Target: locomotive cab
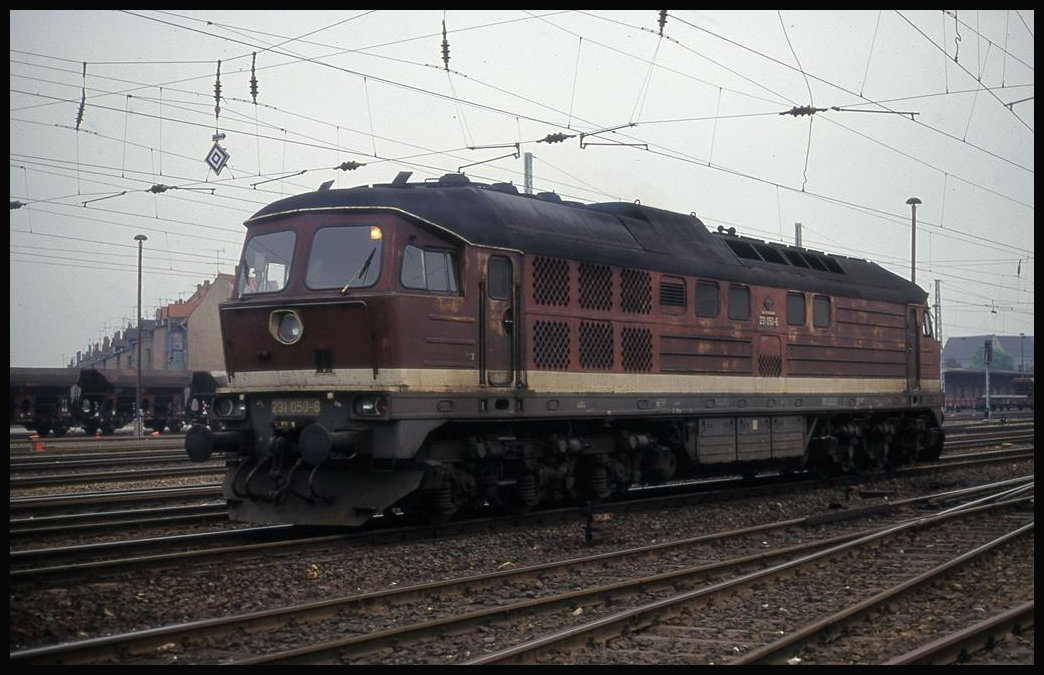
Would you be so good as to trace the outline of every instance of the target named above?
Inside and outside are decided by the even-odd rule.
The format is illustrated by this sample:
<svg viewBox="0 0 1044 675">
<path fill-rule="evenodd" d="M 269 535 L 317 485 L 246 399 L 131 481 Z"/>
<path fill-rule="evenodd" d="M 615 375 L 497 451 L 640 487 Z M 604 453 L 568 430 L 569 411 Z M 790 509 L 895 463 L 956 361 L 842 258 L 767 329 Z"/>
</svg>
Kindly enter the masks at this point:
<svg viewBox="0 0 1044 675">
<path fill-rule="evenodd" d="M 249 222 L 234 297 L 221 306 L 221 324 L 231 393 L 218 390 L 208 411 L 215 424 L 195 424 L 188 434 L 186 444 L 191 458 L 201 461 L 221 450 L 236 467 L 226 484 L 226 494 L 253 519 L 265 519 L 251 505 L 301 502 L 301 508 L 322 507 L 318 522 L 360 524 L 418 487 L 423 470 L 386 470 L 413 456 L 427 433 L 440 423 L 408 420 L 408 398 L 403 400 L 407 419 L 391 420 L 391 393 L 408 394 L 416 373 L 437 363 L 441 372 L 473 368 L 476 361 L 474 324 L 460 319 L 469 313 L 461 279 L 463 245 L 445 232 L 395 211 L 359 209 L 318 213 L 284 212 Z M 475 385 L 463 374 L 440 386 L 454 388 Z M 337 503 L 351 493 L 352 507 Z"/>
</svg>

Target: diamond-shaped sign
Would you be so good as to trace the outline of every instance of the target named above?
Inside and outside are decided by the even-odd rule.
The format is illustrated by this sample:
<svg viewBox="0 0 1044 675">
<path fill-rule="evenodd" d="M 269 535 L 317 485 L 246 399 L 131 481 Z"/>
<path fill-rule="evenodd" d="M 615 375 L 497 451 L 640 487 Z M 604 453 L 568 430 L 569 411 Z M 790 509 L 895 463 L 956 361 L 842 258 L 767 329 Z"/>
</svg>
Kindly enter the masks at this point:
<svg viewBox="0 0 1044 675">
<path fill-rule="evenodd" d="M 230 157 L 227 151 L 222 148 L 219 144 L 215 142 L 206 159 L 206 163 L 214 170 L 216 174 L 220 174 Z"/>
</svg>

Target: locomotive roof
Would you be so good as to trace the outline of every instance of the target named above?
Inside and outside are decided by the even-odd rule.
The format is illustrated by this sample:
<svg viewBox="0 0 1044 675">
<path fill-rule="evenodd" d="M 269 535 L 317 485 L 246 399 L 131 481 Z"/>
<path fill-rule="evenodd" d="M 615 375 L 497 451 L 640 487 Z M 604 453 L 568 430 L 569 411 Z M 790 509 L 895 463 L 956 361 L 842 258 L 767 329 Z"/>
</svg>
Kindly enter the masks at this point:
<svg viewBox="0 0 1044 675">
<path fill-rule="evenodd" d="M 650 269 L 667 273 L 904 303 L 924 303 L 928 294 L 912 283 L 872 262 L 722 233 L 712 234 L 698 217 L 627 202 L 584 204 L 563 201 L 552 192 L 526 196 L 509 184 L 479 185 L 460 174 L 449 174 L 437 182 L 409 183 L 400 178 L 395 183 L 311 192 L 285 198 L 264 207 L 245 222 L 249 226 L 283 216 L 307 212 L 394 211 L 449 234 L 469 244 L 624 267 Z"/>
</svg>

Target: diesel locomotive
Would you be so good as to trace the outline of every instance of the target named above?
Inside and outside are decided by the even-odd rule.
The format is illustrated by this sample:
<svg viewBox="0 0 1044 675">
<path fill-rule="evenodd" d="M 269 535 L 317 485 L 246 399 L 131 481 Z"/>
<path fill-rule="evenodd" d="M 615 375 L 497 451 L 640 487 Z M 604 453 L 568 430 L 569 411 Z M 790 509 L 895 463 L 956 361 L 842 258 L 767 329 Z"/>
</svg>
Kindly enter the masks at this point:
<svg viewBox="0 0 1044 675">
<path fill-rule="evenodd" d="M 525 510 L 552 504 L 613 499 L 632 487 L 715 473 L 805 470 L 829 473 L 888 467 L 938 457 L 943 444 L 939 347 L 922 288 L 866 260 L 738 236 L 733 229 L 711 232 L 697 217 L 627 202 L 584 204 L 562 200 L 556 193 L 522 194 L 511 184 L 476 184 L 460 173 L 417 183 L 404 171 L 392 183 L 312 192 L 277 200 L 248 219 L 234 296 L 219 307 L 227 377 L 211 404 L 211 424 L 192 426 L 186 436 L 186 452 L 197 462 L 223 452 L 227 463 L 224 491 L 234 519 L 258 522 L 356 526 L 388 511 L 444 520 L 462 509 L 490 507 Z"/>
</svg>

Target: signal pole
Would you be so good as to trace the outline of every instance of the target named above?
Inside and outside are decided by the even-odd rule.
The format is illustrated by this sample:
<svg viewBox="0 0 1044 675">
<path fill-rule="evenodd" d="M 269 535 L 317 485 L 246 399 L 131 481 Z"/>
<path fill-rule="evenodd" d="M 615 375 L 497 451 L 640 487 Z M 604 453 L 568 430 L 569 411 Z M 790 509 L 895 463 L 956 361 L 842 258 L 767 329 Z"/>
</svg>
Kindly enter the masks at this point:
<svg viewBox="0 0 1044 675">
<path fill-rule="evenodd" d="M 142 343 L 143 339 L 142 328 L 141 296 L 142 286 L 142 251 L 143 243 L 148 239 L 144 234 L 138 234 L 133 239 L 138 242 L 138 273 L 137 296 L 137 329 L 138 337 L 137 344 L 136 367 L 135 411 L 134 435 L 140 438 L 143 434 L 143 423 L 141 405 L 141 377 Z"/>
<path fill-rule="evenodd" d="M 911 282 L 916 284 L 916 205 L 922 203 L 920 199 L 916 197 L 912 197 L 907 200 L 907 204 L 911 205 L 912 214 L 911 219 Z"/>
</svg>

